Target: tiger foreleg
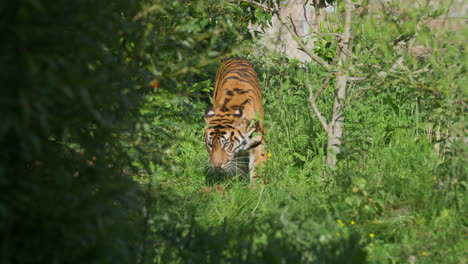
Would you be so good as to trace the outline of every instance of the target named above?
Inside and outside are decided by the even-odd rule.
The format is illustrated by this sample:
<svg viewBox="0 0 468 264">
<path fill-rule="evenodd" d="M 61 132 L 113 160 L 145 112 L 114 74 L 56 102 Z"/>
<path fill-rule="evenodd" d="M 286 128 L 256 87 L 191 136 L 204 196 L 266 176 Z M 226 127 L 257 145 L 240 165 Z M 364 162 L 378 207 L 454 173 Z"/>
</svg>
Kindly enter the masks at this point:
<svg viewBox="0 0 468 264">
<path fill-rule="evenodd" d="M 264 145 L 263 142 L 254 148 L 250 149 L 249 165 L 250 175 L 250 182 L 253 183 L 260 177 L 259 172 L 258 172 L 261 168 L 263 164 L 267 159 L 267 156 L 263 149 Z"/>
</svg>

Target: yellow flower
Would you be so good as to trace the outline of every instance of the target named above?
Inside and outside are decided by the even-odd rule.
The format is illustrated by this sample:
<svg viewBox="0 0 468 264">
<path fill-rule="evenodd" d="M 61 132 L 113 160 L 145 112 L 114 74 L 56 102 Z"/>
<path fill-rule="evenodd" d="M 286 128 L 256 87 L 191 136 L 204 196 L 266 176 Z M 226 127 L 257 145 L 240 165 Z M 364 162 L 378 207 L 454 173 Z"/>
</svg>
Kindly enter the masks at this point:
<svg viewBox="0 0 468 264">
<path fill-rule="evenodd" d="M 421 251 L 420 254 L 424 256 L 429 256 L 428 252 L 424 251 Z"/>
<path fill-rule="evenodd" d="M 369 243 L 369 246 L 373 246 L 374 244 L 373 243 Z"/>
<path fill-rule="evenodd" d="M 369 234 L 370 238 L 374 238 L 375 236 L 375 234 L 371 233 Z"/>
<path fill-rule="evenodd" d="M 340 233 L 336 233 L 336 236 L 339 237 L 342 235 Z"/>
<path fill-rule="evenodd" d="M 342 220 L 338 219 L 335 221 L 338 223 L 342 223 Z"/>
<path fill-rule="evenodd" d="M 345 223 L 340 223 L 340 226 L 343 227 L 345 226 Z"/>
<path fill-rule="evenodd" d="M 355 221 L 350 221 L 350 224 L 353 225 L 355 224 Z"/>
<path fill-rule="evenodd" d="M 271 158 L 273 155 L 270 153 L 268 153 L 268 158 Z"/>
</svg>

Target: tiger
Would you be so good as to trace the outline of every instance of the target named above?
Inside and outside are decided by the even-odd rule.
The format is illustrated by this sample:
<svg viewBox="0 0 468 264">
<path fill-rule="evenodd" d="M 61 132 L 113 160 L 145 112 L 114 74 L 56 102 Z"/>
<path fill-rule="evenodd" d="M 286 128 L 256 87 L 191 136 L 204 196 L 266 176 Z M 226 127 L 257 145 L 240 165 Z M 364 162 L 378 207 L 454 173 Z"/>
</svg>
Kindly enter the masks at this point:
<svg viewBox="0 0 468 264">
<path fill-rule="evenodd" d="M 213 106 L 208 108 L 205 112 L 204 117 L 206 124 L 204 135 L 206 148 L 209 153 L 211 167 L 228 171 L 233 171 L 233 166 L 236 166 L 235 162 L 236 154 L 246 151 L 250 152 L 248 165 L 250 182 L 253 183 L 258 177 L 258 173 L 255 172 L 255 168 L 260 166 L 266 161 L 268 156 L 265 152 L 265 132 L 263 124 L 264 114 L 262 103 L 262 94 L 257 75 L 250 62 L 245 59 L 238 58 L 225 60 L 217 69 L 213 94 Z"/>
</svg>

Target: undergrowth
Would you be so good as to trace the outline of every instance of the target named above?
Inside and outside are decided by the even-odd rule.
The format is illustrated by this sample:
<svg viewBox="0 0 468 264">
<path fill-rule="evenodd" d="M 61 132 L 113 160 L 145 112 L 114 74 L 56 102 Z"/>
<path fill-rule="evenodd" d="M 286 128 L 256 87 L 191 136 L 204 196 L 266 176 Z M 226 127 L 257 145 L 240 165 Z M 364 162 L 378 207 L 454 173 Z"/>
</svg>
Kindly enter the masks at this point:
<svg viewBox="0 0 468 264">
<path fill-rule="evenodd" d="M 265 120 L 269 158 L 263 171 L 270 182 L 263 186 L 251 186 L 244 176 L 213 179 L 207 172 L 208 155 L 203 144 L 204 123 L 201 116 L 208 103 L 197 98 L 184 99 L 195 113 L 190 117 L 177 119 L 178 127 L 171 132 L 181 141 L 166 150 L 169 166 L 155 168 L 153 176 L 139 180 L 151 188 L 153 204 L 148 212 L 151 233 L 147 238 L 154 255 L 148 255 L 147 262 L 164 263 L 412 263 L 458 263 L 466 261 L 466 225 L 463 193 L 466 187 L 466 165 L 460 155 L 466 148 L 453 149 L 459 154 L 444 155 L 434 149 L 434 143 L 421 125 L 427 117 L 415 111 L 417 101 L 411 98 L 411 92 L 399 83 L 390 86 L 382 93 L 374 93 L 349 107 L 347 114 L 346 138 L 338 169 L 332 172 L 324 166 L 326 138 L 308 103 L 308 91 L 303 85 L 305 77 L 317 88 L 325 74 L 315 67 L 303 68 L 299 63 L 278 58 L 263 64 L 253 58 L 254 65 L 264 65 L 257 68 L 264 91 Z M 318 107 L 325 107 L 328 98 L 326 94 Z M 351 88 L 358 92 L 359 85 Z"/>
</svg>

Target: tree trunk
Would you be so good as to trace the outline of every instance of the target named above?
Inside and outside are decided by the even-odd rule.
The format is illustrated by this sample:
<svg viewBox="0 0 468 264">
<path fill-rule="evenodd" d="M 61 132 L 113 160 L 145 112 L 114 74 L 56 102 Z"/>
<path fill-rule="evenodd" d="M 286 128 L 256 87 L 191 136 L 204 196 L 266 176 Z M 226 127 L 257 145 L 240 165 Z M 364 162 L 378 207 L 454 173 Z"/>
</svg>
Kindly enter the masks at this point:
<svg viewBox="0 0 468 264">
<path fill-rule="evenodd" d="M 309 101 L 313 110 L 327 134 L 328 139 L 327 146 L 327 150 L 326 165 L 335 170 L 337 161 L 336 155 L 340 152 L 341 142 L 344 131 L 344 105 L 346 98 L 346 91 L 348 79 L 349 57 L 352 56 L 350 50 L 351 23 L 352 11 L 354 4 L 349 1 L 345 5 L 345 24 L 343 32 L 339 36 L 339 40 L 335 60 L 337 62 L 336 67 L 333 67 L 318 55 L 303 42 L 303 37 L 299 35 L 291 18 L 289 17 L 289 24 L 280 14 L 277 16 L 279 20 L 291 34 L 299 46 L 312 60 L 316 62 L 327 70 L 329 74 L 322 86 L 314 93 L 310 84 L 307 84 L 309 88 Z M 317 108 L 316 101 L 319 96 L 328 85 L 332 74 L 336 75 L 335 95 L 334 97 L 333 112 L 331 120 L 327 123 L 324 117 Z M 313 0 L 314 12 L 315 34 L 319 28 L 320 19 L 324 20 L 326 7 L 325 0 Z"/>
<path fill-rule="evenodd" d="M 333 108 L 332 118 L 328 126 L 328 136 L 326 164 L 335 170 L 337 161 L 336 155 L 340 152 L 341 142 L 344 130 L 344 111 L 343 107 L 346 99 L 346 92 L 348 77 L 347 69 L 349 56 L 348 56 L 351 25 L 351 14 L 353 6 L 350 2 L 346 2 L 345 9 L 345 26 L 339 42 L 337 54 L 339 56 L 338 65 L 339 70 L 336 76 L 335 94 Z"/>
<path fill-rule="evenodd" d="M 320 27 L 321 23 L 325 21 L 325 17 L 326 11 L 325 12 L 326 5 L 325 0 L 313 0 L 314 12 L 315 13 L 314 20 L 313 24 L 314 26 L 313 30 L 317 33 L 321 32 L 320 31 Z"/>
<path fill-rule="evenodd" d="M 337 161 L 336 156 L 340 151 L 341 139 L 343 135 L 344 127 L 344 116 L 343 109 L 344 101 L 346 98 L 347 72 L 343 70 L 337 74 L 335 91 L 335 95 L 333 107 L 333 114 L 332 119 L 328 127 L 328 134 L 327 153 L 326 164 L 335 170 Z"/>
</svg>

